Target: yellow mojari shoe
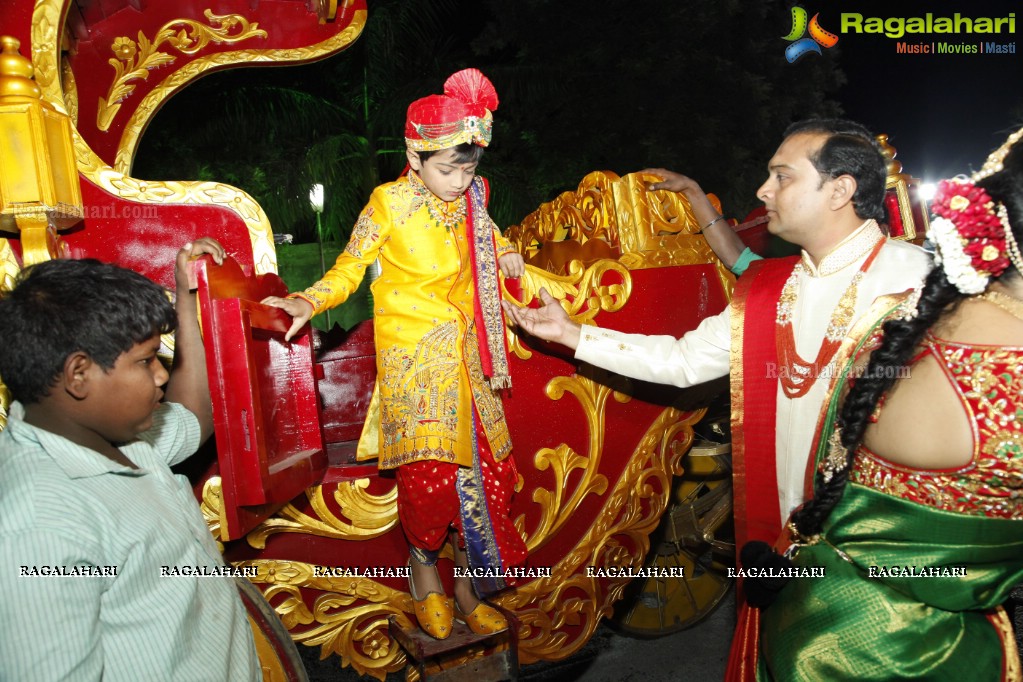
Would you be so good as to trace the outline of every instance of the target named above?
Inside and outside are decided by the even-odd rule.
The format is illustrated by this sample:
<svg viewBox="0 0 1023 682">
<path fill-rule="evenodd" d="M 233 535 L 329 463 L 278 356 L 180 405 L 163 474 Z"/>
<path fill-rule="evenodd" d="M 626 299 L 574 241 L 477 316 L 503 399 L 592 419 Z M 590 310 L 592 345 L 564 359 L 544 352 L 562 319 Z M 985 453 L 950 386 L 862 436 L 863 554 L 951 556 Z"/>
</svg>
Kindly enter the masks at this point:
<svg viewBox="0 0 1023 682">
<path fill-rule="evenodd" d="M 487 635 L 502 632 L 508 628 L 508 621 L 498 610 L 481 601 L 469 614 L 465 614 L 455 600 L 455 617 L 460 621 L 466 624 L 476 635 Z"/>
<path fill-rule="evenodd" d="M 422 630 L 435 639 L 442 640 L 450 636 L 452 630 L 454 617 L 452 601 L 443 594 L 436 592 L 429 592 L 423 599 L 419 599 L 410 571 L 409 578 L 410 593 L 414 607 L 414 614 Z"/>
</svg>

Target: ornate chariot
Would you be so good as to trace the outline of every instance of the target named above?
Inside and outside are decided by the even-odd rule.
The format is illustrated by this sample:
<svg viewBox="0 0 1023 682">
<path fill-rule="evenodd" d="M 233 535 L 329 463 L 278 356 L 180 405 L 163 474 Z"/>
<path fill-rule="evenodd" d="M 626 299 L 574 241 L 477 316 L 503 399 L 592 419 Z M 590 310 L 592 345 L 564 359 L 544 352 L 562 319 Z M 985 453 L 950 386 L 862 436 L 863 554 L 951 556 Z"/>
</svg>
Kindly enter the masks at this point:
<svg viewBox="0 0 1023 682">
<path fill-rule="evenodd" d="M 198 267 L 202 320 L 217 420 L 216 461 L 197 480 L 196 495 L 230 562 L 259 569 L 253 581 L 296 641 L 378 680 L 406 666 L 405 654 L 388 632 L 388 618 L 411 624 L 407 582 L 400 572 L 408 552 L 396 518 L 394 479 L 353 458 L 376 375 L 371 324 L 325 333 L 308 330 L 292 347 L 283 344 L 284 314 L 254 302 L 282 290 L 269 220 L 246 192 L 218 182 L 144 181 L 131 177 L 132 160 L 143 130 L 166 99 L 204 74 L 231 66 L 312 61 L 341 52 L 359 37 L 368 16 L 364 0 L 221 0 L 216 15 L 200 2 L 141 0 L 12 0 L 0 25 L 0 199 L 0 263 L 5 287 L 22 266 L 56 257 L 94 257 L 136 270 L 171 289 L 173 254 L 182 242 L 208 234 L 222 242 L 236 262 L 221 269 Z M 561 351 L 508 332 L 514 386 L 505 403 L 521 478 L 512 515 L 529 548 L 529 573 L 496 601 L 518 619 L 517 654 L 521 663 L 563 659 L 580 650 L 604 618 L 615 617 L 630 632 L 654 635 L 689 626 L 711 610 L 730 587 L 723 571 L 731 556 L 726 527 L 731 514 L 727 435 L 693 450 L 694 428 L 726 386 L 723 381 L 684 391 L 632 381 L 581 365 Z M 680 195 L 647 191 L 643 176 L 596 172 L 506 232 L 530 264 L 523 279 L 507 282 L 506 298 L 528 305 L 545 286 L 582 322 L 677 337 L 726 306 L 733 278 L 713 255 Z M 271 679 L 287 679 L 296 673 L 271 631 L 275 625 L 253 600 L 253 623 L 264 627 L 259 650 Z M 631 578 L 643 566 L 680 567 L 673 577 Z"/>
</svg>

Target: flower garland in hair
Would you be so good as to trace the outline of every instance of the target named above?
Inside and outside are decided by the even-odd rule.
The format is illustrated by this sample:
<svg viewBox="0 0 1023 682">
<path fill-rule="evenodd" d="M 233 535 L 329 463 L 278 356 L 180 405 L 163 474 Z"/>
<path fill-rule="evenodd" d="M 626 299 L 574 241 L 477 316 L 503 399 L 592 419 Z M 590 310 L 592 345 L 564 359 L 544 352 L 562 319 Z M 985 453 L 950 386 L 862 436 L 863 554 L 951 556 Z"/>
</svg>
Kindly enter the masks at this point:
<svg viewBox="0 0 1023 682">
<path fill-rule="evenodd" d="M 941 181 L 931 205 L 932 212 L 937 216 L 931 223 L 928 237 L 937 247 L 935 263 L 942 266 L 948 279 L 964 295 L 978 294 L 985 290 L 991 277 L 999 277 L 1010 265 L 1006 249 L 1006 229 L 995 210 L 993 201 L 986 191 L 964 177 Z"/>
</svg>

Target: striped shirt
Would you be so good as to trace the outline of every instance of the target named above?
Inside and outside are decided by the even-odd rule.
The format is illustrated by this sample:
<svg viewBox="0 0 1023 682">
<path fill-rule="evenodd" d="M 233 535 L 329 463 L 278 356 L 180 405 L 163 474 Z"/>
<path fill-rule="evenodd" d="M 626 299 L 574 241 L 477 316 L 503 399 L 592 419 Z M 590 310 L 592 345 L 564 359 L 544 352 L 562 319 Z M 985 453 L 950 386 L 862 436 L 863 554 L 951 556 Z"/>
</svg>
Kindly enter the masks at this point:
<svg viewBox="0 0 1023 682">
<path fill-rule="evenodd" d="M 0 596 L 0 679 L 21 681 L 82 680 L 172 680 L 217 682 L 261 679 L 252 633 L 232 577 L 165 576 L 169 573 L 193 573 L 196 566 L 223 567 L 223 561 L 185 477 L 173 474 L 169 467 L 191 455 L 199 445 L 199 425 L 193 414 L 178 404 L 163 404 L 155 411 L 153 427 L 120 449 L 139 469 L 130 469 L 60 436 L 24 423 L 24 408 L 16 402 L 11 407 L 7 428 L 0 435 Z"/>
</svg>

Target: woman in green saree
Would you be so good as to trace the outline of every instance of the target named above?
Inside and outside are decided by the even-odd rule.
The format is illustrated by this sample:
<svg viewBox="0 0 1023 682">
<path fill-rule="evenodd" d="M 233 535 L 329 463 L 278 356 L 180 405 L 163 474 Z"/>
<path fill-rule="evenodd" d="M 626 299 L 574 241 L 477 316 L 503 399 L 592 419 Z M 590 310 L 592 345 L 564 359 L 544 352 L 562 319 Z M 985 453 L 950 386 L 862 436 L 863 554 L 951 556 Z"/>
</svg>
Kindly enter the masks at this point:
<svg viewBox="0 0 1023 682">
<path fill-rule="evenodd" d="M 1023 129 L 1010 137 L 973 179 L 958 178 L 942 183 L 931 207 L 936 215 L 928 237 L 937 245 L 936 266 L 920 291 L 879 301 L 886 309 L 847 343 L 845 368 L 836 380 L 817 440 L 813 497 L 791 516 L 787 536 L 776 545 L 798 568 L 823 568 L 824 577 L 791 579 L 783 585 L 746 580 L 747 599 L 760 604 L 758 636 L 747 628 L 744 662 L 732 655 L 732 677 L 787 680 L 881 679 L 975 680 L 1021 679 L 1020 662 L 1008 618 L 1000 605 L 1023 578 L 1023 263 L 1018 244 L 1023 236 Z M 745 548 L 743 565 L 779 566 L 780 556 Z"/>
</svg>

